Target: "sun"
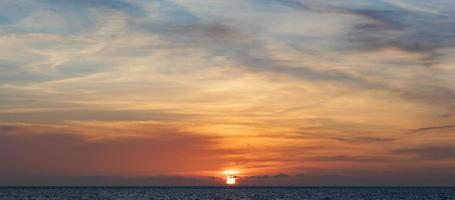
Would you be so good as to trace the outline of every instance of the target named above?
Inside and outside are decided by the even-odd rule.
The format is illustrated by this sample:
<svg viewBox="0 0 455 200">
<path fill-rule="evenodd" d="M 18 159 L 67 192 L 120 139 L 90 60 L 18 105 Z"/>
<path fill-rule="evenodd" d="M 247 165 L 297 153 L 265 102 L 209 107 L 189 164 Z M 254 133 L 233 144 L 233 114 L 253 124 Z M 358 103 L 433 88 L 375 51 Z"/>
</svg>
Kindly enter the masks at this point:
<svg viewBox="0 0 455 200">
<path fill-rule="evenodd" d="M 226 179 L 226 184 L 231 185 L 232 185 L 236 184 L 236 180 L 235 176 L 227 176 Z"/>
<path fill-rule="evenodd" d="M 235 185 L 236 183 L 236 179 L 238 178 L 238 174 L 240 174 L 239 170 L 226 170 L 222 172 L 224 173 L 222 174 L 226 175 L 226 184 L 229 185 Z"/>
</svg>

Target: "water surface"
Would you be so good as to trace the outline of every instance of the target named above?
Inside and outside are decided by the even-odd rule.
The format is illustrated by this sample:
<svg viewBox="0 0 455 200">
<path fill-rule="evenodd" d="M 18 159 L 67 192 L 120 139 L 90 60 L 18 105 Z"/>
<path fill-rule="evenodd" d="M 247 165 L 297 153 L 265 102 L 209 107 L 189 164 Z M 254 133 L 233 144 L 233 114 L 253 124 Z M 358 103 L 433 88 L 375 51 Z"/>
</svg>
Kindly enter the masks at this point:
<svg viewBox="0 0 455 200">
<path fill-rule="evenodd" d="M 370 187 L 366 188 L 350 187 L 339 188 L 329 187 L 319 187 L 315 188 L 305 187 L 301 188 L 279 187 L 248 187 L 234 188 L 212 187 L 0 187 L 0 200 L 26 199 L 29 200 L 48 200 L 85 199 L 96 200 L 100 199 L 133 200 L 169 200 L 173 199 L 178 200 L 207 200 L 211 199 L 220 200 L 234 200 L 238 199 L 247 200 L 262 200 L 266 199 L 279 200 L 292 200 L 296 199 L 313 200 L 455 200 L 455 188 L 413 187 L 415 188 L 388 188 Z"/>
</svg>

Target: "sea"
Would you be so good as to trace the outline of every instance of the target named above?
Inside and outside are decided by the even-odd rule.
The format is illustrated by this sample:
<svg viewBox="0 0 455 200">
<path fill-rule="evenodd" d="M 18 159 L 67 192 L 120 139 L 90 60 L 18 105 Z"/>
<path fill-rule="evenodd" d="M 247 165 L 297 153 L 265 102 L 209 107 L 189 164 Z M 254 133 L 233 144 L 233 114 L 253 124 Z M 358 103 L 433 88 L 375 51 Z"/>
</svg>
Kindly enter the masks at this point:
<svg viewBox="0 0 455 200">
<path fill-rule="evenodd" d="M 394 200 L 455 200 L 455 187 L 0 187 L 0 200 L 75 200 L 85 199 L 86 200 L 192 200 L 288 200 Z"/>
</svg>

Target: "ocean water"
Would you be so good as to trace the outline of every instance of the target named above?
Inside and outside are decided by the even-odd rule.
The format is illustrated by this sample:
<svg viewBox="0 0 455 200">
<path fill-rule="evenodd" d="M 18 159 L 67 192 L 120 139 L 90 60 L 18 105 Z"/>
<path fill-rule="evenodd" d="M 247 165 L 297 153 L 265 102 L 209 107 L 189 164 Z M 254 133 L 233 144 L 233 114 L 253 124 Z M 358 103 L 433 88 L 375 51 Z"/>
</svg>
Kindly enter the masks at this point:
<svg viewBox="0 0 455 200">
<path fill-rule="evenodd" d="M 268 199 L 275 200 L 296 200 L 300 199 L 309 200 L 455 200 L 455 188 L 427 188 L 421 187 L 417 188 L 372 188 L 374 187 L 362 188 L 349 187 L 341 188 L 326 187 L 308 188 L 290 188 L 284 187 L 276 188 L 264 187 L 260 188 L 254 187 L 230 188 L 198 187 L 0 187 L 0 200 L 13 200 L 17 199 L 38 200 L 65 200 L 70 199 L 111 200 L 175 200 L 229 200 L 227 199 L 236 200 L 264 200 Z"/>
</svg>

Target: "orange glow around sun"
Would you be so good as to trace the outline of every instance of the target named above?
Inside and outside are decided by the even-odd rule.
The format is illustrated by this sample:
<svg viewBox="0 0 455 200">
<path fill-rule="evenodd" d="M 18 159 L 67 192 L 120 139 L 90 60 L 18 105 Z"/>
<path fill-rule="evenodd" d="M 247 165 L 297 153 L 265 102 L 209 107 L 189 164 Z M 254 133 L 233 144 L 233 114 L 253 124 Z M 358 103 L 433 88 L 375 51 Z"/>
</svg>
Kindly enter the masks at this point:
<svg viewBox="0 0 455 200">
<path fill-rule="evenodd" d="M 226 184 L 228 185 L 232 185 L 236 184 L 236 179 L 239 177 L 237 176 L 240 172 L 237 170 L 226 170 L 222 172 L 224 173 L 222 174 L 226 175 Z"/>
<path fill-rule="evenodd" d="M 228 175 L 236 175 L 240 174 L 240 171 L 238 170 L 227 170 L 223 171 L 223 174 Z"/>
</svg>

